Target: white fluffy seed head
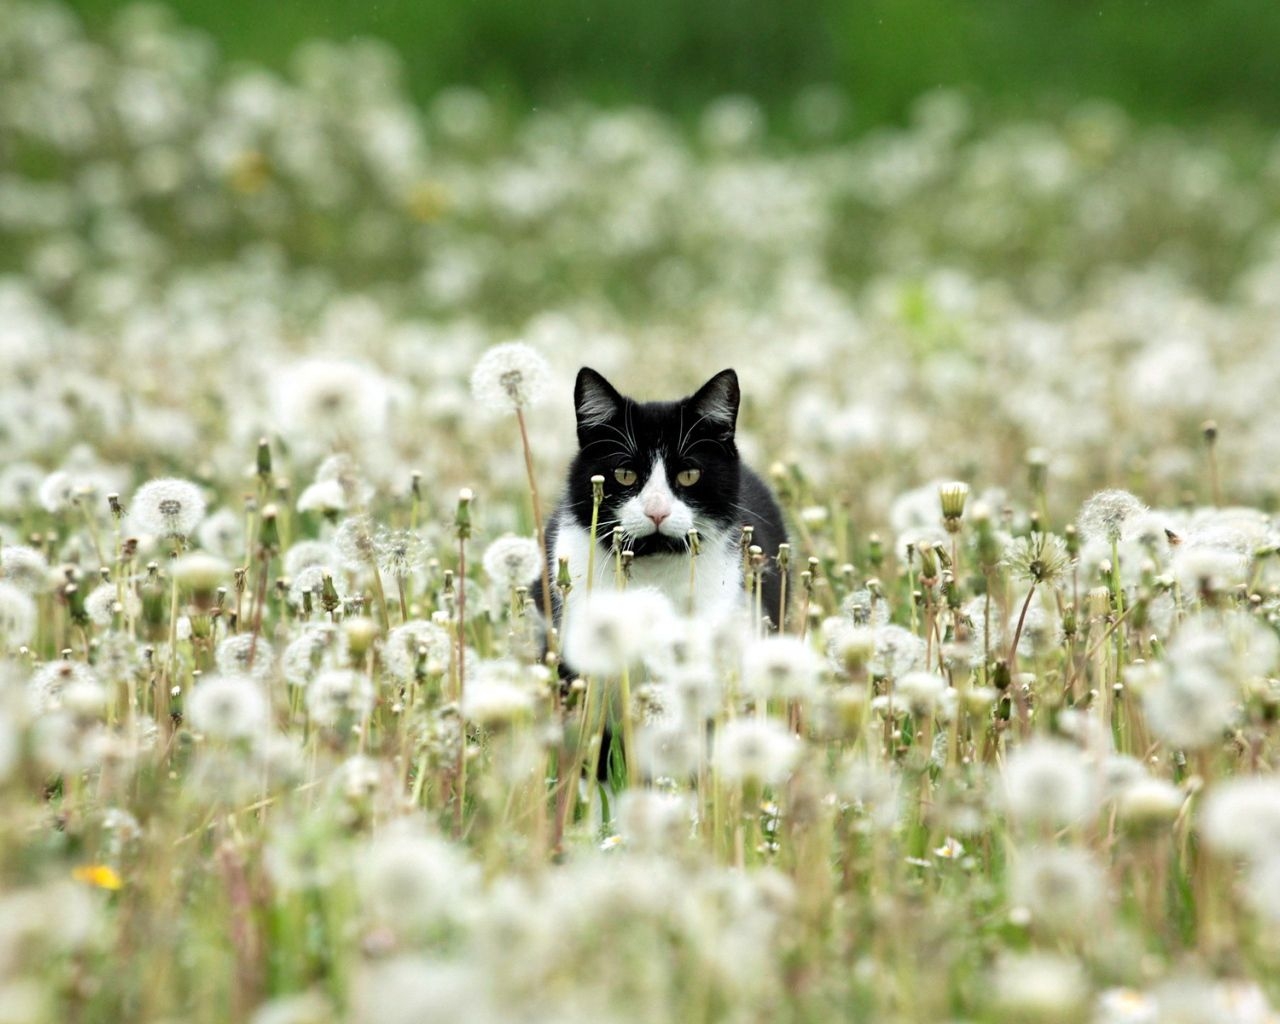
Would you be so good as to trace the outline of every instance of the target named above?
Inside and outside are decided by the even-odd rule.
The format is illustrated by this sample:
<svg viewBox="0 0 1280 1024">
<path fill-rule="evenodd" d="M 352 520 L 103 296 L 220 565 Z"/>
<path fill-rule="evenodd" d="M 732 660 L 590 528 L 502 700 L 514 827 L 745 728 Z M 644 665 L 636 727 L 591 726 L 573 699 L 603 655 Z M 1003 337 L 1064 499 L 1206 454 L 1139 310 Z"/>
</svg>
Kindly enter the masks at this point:
<svg viewBox="0 0 1280 1024">
<path fill-rule="evenodd" d="M 590 675 L 616 676 L 640 659 L 654 637 L 666 630 L 674 618 L 674 611 L 669 600 L 657 590 L 646 587 L 622 591 L 597 590 L 585 599 L 579 612 L 570 619 L 565 632 L 565 657 L 576 671 Z"/>
<path fill-rule="evenodd" d="M 15 587 L 33 596 L 43 593 L 49 588 L 49 566 L 43 554 L 27 545 L 5 545 L 0 548 L 0 581 Z"/>
<path fill-rule="evenodd" d="M 1057 740 L 1035 739 L 1017 749 L 1006 762 L 1003 773 L 1006 809 L 1011 819 L 1020 825 L 1058 828 L 1082 823 L 1095 807 L 1094 787 L 1084 760 L 1078 748 Z"/>
<path fill-rule="evenodd" d="M 550 386 L 551 372 L 547 361 L 536 349 L 520 340 L 492 346 L 484 353 L 473 371 L 471 382 L 473 398 L 486 409 L 499 411 L 531 407 L 544 398 Z"/>
<path fill-rule="evenodd" d="M 1011 898 L 1015 905 L 1029 911 L 1033 924 L 1052 934 L 1073 935 L 1089 934 L 1100 922 L 1106 908 L 1106 885 L 1102 869 L 1088 852 L 1074 848 L 1046 848 L 1029 850 L 1015 862 L 1011 884 Z"/>
<path fill-rule="evenodd" d="M 84 604 L 86 614 L 94 625 L 105 628 L 110 626 L 118 612 L 135 619 L 141 614 L 141 602 L 136 592 L 131 587 L 117 588 L 115 583 L 103 582 L 96 587 L 86 596 Z"/>
<path fill-rule="evenodd" d="M 17 646 L 28 643 L 34 635 L 37 616 L 36 603 L 28 593 L 9 582 L 0 580 L 0 651 L 4 645 Z"/>
<path fill-rule="evenodd" d="M 1207 846 L 1222 855 L 1258 859 L 1273 856 L 1280 847 L 1280 778 L 1272 776 L 1237 777 L 1221 783 L 1210 790 L 1204 802 L 1198 823 L 1200 832 Z"/>
<path fill-rule="evenodd" d="M 734 719 L 718 731 L 714 739 L 713 760 L 722 778 L 730 782 L 754 782 L 766 785 L 776 785 L 785 781 L 793 769 L 800 755 L 800 742 L 788 729 L 772 719 L 752 718 Z"/>
<path fill-rule="evenodd" d="M 426 673 L 442 672 L 449 667 L 453 646 L 453 640 L 445 629 L 433 622 L 426 620 L 411 620 L 392 629 L 387 635 L 383 643 L 381 654 L 384 669 L 400 683 L 407 683 L 413 680 L 420 666 Z"/>
<path fill-rule="evenodd" d="M 231 741 L 257 737 L 265 734 L 270 718 L 270 705 L 262 686 L 257 680 L 245 675 L 220 675 L 208 677 L 201 677 L 186 697 L 185 714 L 192 729 L 212 739 Z"/>
<path fill-rule="evenodd" d="M 507 534 L 493 541 L 486 549 L 483 556 L 483 566 L 486 573 L 496 586 L 505 590 L 530 585 L 541 570 L 541 553 L 535 539 Z"/>
<path fill-rule="evenodd" d="M 1144 514 L 1147 510 L 1146 506 L 1130 493 L 1122 490 L 1114 489 L 1097 492 L 1082 505 L 1077 521 L 1081 538 L 1086 541 L 1097 539 L 1109 544 L 1120 537 L 1127 520 Z"/>
<path fill-rule="evenodd" d="M 348 669 L 334 668 L 321 671 L 308 685 L 305 700 L 308 713 L 313 723 L 323 727 L 336 727 L 345 719 L 357 722 L 372 711 L 375 696 L 372 684 L 366 676 Z"/>
<path fill-rule="evenodd" d="M 816 690 L 824 667 L 822 659 L 809 644 L 795 636 L 772 636 L 757 640 L 748 645 L 743 654 L 743 688 L 748 694 L 761 699 L 778 698 L 798 700 L 810 697 Z"/>
<path fill-rule="evenodd" d="M 140 531 L 160 537 L 189 537 L 204 518 L 206 505 L 202 490 L 192 482 L 176 478 L 161 478 L 148 481 L 135 492 L 129 511 L 130 519 Z"/>
</svg>

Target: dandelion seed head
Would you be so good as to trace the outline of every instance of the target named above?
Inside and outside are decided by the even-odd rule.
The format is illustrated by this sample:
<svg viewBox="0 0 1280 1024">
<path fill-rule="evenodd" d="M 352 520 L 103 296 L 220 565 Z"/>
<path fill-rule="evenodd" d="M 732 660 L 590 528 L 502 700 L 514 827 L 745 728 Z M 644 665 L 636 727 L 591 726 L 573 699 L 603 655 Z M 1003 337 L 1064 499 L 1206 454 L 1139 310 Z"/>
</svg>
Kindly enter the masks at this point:
<svg viewBox="0 0 1280 1024">
<path fill-rule="evenodd" d="M 1122 490 L 1113 489 L 1097 492 L 1083 504 L 1077 518 L 1077 525 L 1082 539 L 1086 541 L 1099 539 L 1109 544 L 1120 539 L 1126 524 L 1131 518 L 1143 515 L 1147 512 L 1146 506 L 1130 493 Z"/>
<path fill-rule="evenodd" d="M 1055 954 L 1037 953 L 1007 954 L 1000 962 L 991 980 L 989 988 L 993 1002 L 1007 1018 L 1027 1022 L 1042 1021 L 1048 1024 L 1075 1019 L 1085 1003 L 1089 990 L 1084 970 L 1076 960 Z"/>
<path fill-rule="evenodd" d="M 211 554 L 224 559 L 239 559 L 245 555 L 244 516 L 230 508 L 224 507 L 218 509 L 205 518 L 196 529 L 196 537 L 200 547 Z"/>
<path fill-rule="evenodd" d="M 320 609 L 325 577 L 329 576 L 339 602 L 339 611 L 350 596 L 342 573 L 336 573 L 325 565 L 311 565 L 302 569 L 291 578 L 288 594 L 289 603 L 295 608 L 302 608 L 304 604 L 304 594 L 309 591 L 312 596 L 313 609 Z"/>
<path fill-rule="evenodd" d="M 265 680 L 271 673 L 274 656 L 272 645 L 262 636 L 255 637 L 250 632 L 227 637 L 218 644 L 215 653 L 215 661 L 219 672 L 227 676 L 248 675 L 257 680 Z"/>
<path fill-rule="evenodd" d="M 615 675 L 638 662 L 655 637 L 665 631 L 674 617 L 674 611 L 669 600 L 656 589 L 635 588 L 623 591 L 598 590 L 587 596 L 578 612 L 569 618 L 565 631 L 565 654 L 567 662 L 582 674 Z"/>
<path fill-rule="evenodd" d="M 45 663 L 33 673 L 27 683 L 27 692 L 30 706 L 35 713 L 42 714 L 62 707 L 64 695 L 70 690 L 74 693 L 78 687 L 100 687 L 95 673 L 90 667 L 80 662 L 61 660 Z"/>
<path fill-rule="evenodd" d="M 192 729 L 212 739 L 230 741 L 254 738 L 262 735 L 269 725 L 270 705 L 265 692 L 259 680 L 243 675 L 220 675 L 216 676 L 202 676 L 186 696 L 185 715 Z"/>
<path fill-rule="evenodd" d="M 30 642 L 34 635 L 37 621 L 37 607 L 35 602 L 26 591 L 6 581 L 0 580 L 0 641 L 15 647 Z"/>
<path fill-rule="evenodd" d="M 686 844 L 690 838 L 693 816 L 689 800 L 683 795 L 640 789 L 629 789 L 618 800 L 617 817 L 618 833 L 630 849 L 665 854 Z"/>
<path fill-rule="evenodd" d="M 158 478 L 144 483 L 135 493 L 129 508 L 130 519 L 139 531 L 161 537 L 190 537 L 205 515 L 206 505 L 202 490 L 195 484 L 179 478 Z"/>
<path fill-rule="evenodd" d="M 317 512 L 323 515 L 337 515 L 345 512 L 348 507 L 346 495 L 340 482 L 336 480 L 315 481 L 306 487 L 299 496 L 296 503 L 296 510 L 301 513 Z"/>
<path fill-rule="evenodd" d="M 359 888 L 365 908 L 373 918 L 407 934 L 442 930 L 466 912 L 468 899 L 474 897 L 479 871 L 460 850 L 444 840 L 404 825 L 386 830 L 369 842 L 359 858 Z"/>
<path fill-rule="evenodd" d="M 896 682 L 894 696 L 906 705 L 914 715 L 930 715 L 940 708 L 949 689 L 947 681 L 936 673 L 924 671 L 912 671 L 903 674 Z"/>
<path fill-rule="evenodd" d="M 312 722 L 318 726 L 331 728 L 336 727 L 345 720 L 361 720 L 372 711 L 375 695 L 373 685 L 365 675 L 344 668 L 331 668 L 320 671 L 308 684 L 305 694 L 306 707 Z"/>
<path fill-rule="evenodd" d="M 483 566 L 486 573 L 496 586 L 505 591 L 521 586 L 528 586 L 541 571 L 542 555 L 535 539 L 507 534 L 488 544 L 483 556 Z"/>
<path fill-rule="evenodd" d="M 407 683 L 413 680 L 420 667 L 424 670 L 432 672 L 444 672 L 451 663 L 453 640 L 447 631 L 436 623 L 426 620 L 411 620 L 390 630 L 383 643 L 381 654 L 384 669 L 400 683 Z"/>
<path fill-rule="evenodd" d="M 233 575 L 231 566 L 223 559 L 202 551 L 194 551 L 183 555 L 174 561 L 171 571 L 177 583 L 185 589 L 204 595 L 212 594 L 218 587 L 231 582 Z"/>
<path fill-rule="evenodd" d="M 380 529 L 374 539 L 374 548 L 376 563 L 379 572 L 395 579 L 405 579 L 411 576 L 424 565 L 430 553 L 430 547 L 426 541 L 417 531 Z"/>
<path fill-rule="evenodd" d="M 1011 884 L 1011 899 L 1015 905 L 1029 911 L 1034 925 L 1058 935 L 1089 935 L 1099 925 L 1106 907 L 1106 887 L 1103 872 L 1093 857 L 1085 851 L 1073 848 L 1044 848 L 1029 850 L 1014 863 Z"/>
<path fill-rule="evenodd" d="M 706 754 L 704 735 L 705 726 L 701 717 L 690 720 L 677 717 L 645 723 L 636 733 L 636 763 L 642 775 L 650 779 L 669 778 L 681 778 L 695 771 Z"/>
<path fill-rule="evenodd" d="M 875 628 L 875 650 L 869 666 L 872 673 L 882 678 L 895 679 L 923 665 L 926 652 L 924 641 L 906 628 L 891 624 Z"/>
<path fill-rule="evenodd" d="M 333 569 L 340 565 L 340 559 L 336 548 L 328 542 L 316 540 L 301 540 L 292 544 L 284 554 L 284 573 L 291 578 L 295 578 L 306 568 L 317 566 Z"/>
<path fill-rule="evenodd" d="M 1116 802 L 1118 818 L 1125 825 L 1139 831 L 1143 831 L 1171 824 L 1179 814 L 1185 802 L 1185 795 L 1181 789 L 1166 781 L 1145 776 L 1132 782 L 1121 789 Z"/>
<path fill-rule="evenodd" d="M 537 699 L 536 682 L 530 678 L 530 672 L 518 663 L 511 661 L 487 661 L 478 666 L 467 681 L 461 705 L 462 716 L 467 720 L 488 728 L 506 727 L 530 718 L 535 708 Z"/>
<path fill-rule="evenodd" d="M 0 581 L 23 591 L 29 595 L 35 596 L 47 592 L 50 585 L 50 568 L 43 554 L 35 549 L 25 545 L 6 545 L 0 548 Z"/>
<path fill-rule="evenodd" d="M 334 535 L 333 541 L 343 568 L 356 572 L 376 566 L 378 558 L 378 550 L 374 539 L 376 528 L 372 518 L 365 514 L 350 517 L 343 521 Z"/>
<path fill-rule="evenodd" d="M 1013 822 L 1030 827 L 1040 826 L 1063 827 L 1080 823 L 1094 810 L 1096 803 L 1091 776 L 1077 747 L 1057 740 L 1035 739 L 1018 748 L 1007 760 L 1003 772 L 1005 807 Z"/>
<path fill-rule="evenodd" d="M 772 719 L 760 719 L 752 717 L 735 719 L 724 725 L 715 735 L 712 758 L 722 777 L 731 782 L 755 782 L 766 785 L 778 785 L 785 781 L 800 757 L 800 741 L 786 728 Z"/>
<path fill-rule="evenodd" d="M 1003 563 L 1015 577 L 1034 583 L 1054 583 L 1070 568 L 1071 560 L 1065 540 L 1055 534 L 1035 532 L 1027 536 L 1015 538 L 1006 548 L 1002 559 Z"/>
<path fill-rule="evenodd" d="M 101 583 L 86 596 L 84 603 L 85 611 L 93 625 L 105 628 L 110 626 L 118 613 L 137 620 L 142 610 L 141 600 L 132 587 L 117 588 L 114 583 Z"/>
<path fill-rule="evenodd" d="M 291 437 L 305 438 L 318 445 L 379 436 L 385 431 L 391 408 L 392 393 L 385 377 L 367 364 L 349 359 L 317 357 L 301 361 L 282 368 L 275 376 L 274 410 L 282 432 Z"/>
<path fill-rule="evenodd" d="M 822 659 L 809 644 L 797 637 L 777 635 L 763 638 L 750 643 L 743 652 L 742 686 L 745 691 L 759 699 L 780 698 L 794 700 L 802 700 L 812 696 L 818 685 L 824 667 Z"/>
<path fill-rule="evenodd" d="M 305 623 L 284 650 L 281 660 L 282 675 L 293 686 L 306 686 L 322 668 L 338 667 L 347 659 L 345 633 L 334 624 L 326 622 Z"/>
<path fill-rule="evenodd" d="M 29 462 L 15 461 L 0 469 L 0 509 L 9 512 L 20 512 L 33 507 L 37 504 L 41 485 L 47 474 L 38 466 Z"/>
<path fill-rule="evenodd" d="M 542 355 L 530 345 L 519 340 L 494 346 L 487 350 L 476 365 L 471 379 L 472 395 L 479 404 L 489 410 L 500 411 L 529 407 L 541 401 L 549 390 L 551 379 L 550 367 Z"/>
<path fill-rule="evenodd" d="M 1197 826 L 1207 846 L 1220 854 L 1258 860 L 1274 855 L 1280 848 L 1280 779 L 1272 776 L 1242 776 L 1223 781 L 1210 789 L 1204 800 Z"/>
</svg>

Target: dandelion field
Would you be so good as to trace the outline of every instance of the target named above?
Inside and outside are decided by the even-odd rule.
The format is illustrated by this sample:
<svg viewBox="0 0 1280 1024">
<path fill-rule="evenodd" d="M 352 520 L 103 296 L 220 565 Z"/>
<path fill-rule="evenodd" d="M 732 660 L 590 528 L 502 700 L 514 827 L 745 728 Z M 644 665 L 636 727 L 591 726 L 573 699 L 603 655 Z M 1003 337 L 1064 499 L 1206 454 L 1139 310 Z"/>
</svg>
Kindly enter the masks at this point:
<svg viewBox="0 0 1280 1024">
<path fill-rule="evenodd" d="M 122 12 L 109 36 L 91 38 L 61 6 L 6 3 L 0 35 L 0 1021 L 663 1021 L 1274 1022 L 1280 1002 L 1280 536 L 1274 454 L 1280 417 L 1280 148 L 1260 133 L 1223 137 L 1142 126 L 1106 104 L 1082 104 L 1054 120 L 996 120 L 953 92 L 922 97 L 907 127 L 846 139 L 841 96 L 816 88 L 797 100 L 784 146 L 745 97 L 712 103 L 691 134 L 653 111 L 562 106 L 512 121 L 480 93 L 455 88 L 422 109 L 408 102 L 396 60 L 373 42 L 301 48 L 289 76 L 221 63 L 208 41 L 142 6 Z M 545 520 L 575 448 L 572 375 L 586 363 L 636 397 L 676 398 L 729 365 L 743 380 L 739 448 L 774 487 L 792 528 L 789 551 L 742 551 L 748 582 L 766 565 L 786 574 L 790 608 L 778 635 L 751 618 L 702 622 L 627 589 L 622 554 L 587 678 L 562 682 L 543 654 L 533 488 Z M 510 380 L 486 378 L 486 352 L 519 337 L 535 352 L 513 410 Z M 596 779 L 606 721 L 625 740 Z"/>
</svg>

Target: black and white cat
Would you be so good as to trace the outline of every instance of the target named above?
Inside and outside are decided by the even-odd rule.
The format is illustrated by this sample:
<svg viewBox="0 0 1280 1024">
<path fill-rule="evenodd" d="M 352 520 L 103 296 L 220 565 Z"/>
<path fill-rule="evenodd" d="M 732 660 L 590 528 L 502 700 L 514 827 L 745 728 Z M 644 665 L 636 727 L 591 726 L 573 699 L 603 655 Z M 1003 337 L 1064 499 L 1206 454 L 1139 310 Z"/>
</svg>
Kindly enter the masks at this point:
<svg viewBox="0 0 1280 1024">
<path fill-rule="evenodd" d="M 767 484 L 740 460 L 734 437 L 741 396 L 736 373 L 731 368 L 715 375 L 693 395 L 674 402 L 639 402 L 620 394 L 603 376 L 586 366 L 578 372 L 574 393 L 579 451 L 570 466 L 565 492 L 547 530 L 548 555 L 553 580 L 561 558 L 566 558 L 572 583 L 567 609 L 557 608 L 557 621 L 563 623 L 585 596 L 593 502 L 591 476 L 604 476 L 604 490 L 597 527 L 593 588 L 613 587 L 615 570 L 611 535 L 616 526 L 622 531 L 623 548 L 634 552 L 629 586 L 653 587 L 666 595 L 677 610 L 718 619 L 746 604 L 740 543 L 744 524 L 753 527 L 752 543 L 759 546 L 769 562 L 762 581 L 763 609 L 773 625 L 781 621 L 780 579 L 773 559 L 787 535 L 781 511 Z M 697 529 L 700 543 L 692 589 L 690 583 L 689 530 Z"/>
</svg>

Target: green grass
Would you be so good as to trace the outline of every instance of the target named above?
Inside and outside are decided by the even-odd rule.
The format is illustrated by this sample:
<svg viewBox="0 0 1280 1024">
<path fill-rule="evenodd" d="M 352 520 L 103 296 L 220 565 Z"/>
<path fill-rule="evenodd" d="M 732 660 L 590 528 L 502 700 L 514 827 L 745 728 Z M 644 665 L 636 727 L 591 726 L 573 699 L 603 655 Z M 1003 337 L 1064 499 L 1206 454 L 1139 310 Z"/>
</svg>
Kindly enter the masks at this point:
<svg viewBox="0 0 1280 1024">
<path fill-rule="evenodd" d="M 297 43 L 316 36 L 340 40 L 366 35 L 388 40 L 406 60 L 410 90 L 421 100 L 452 84 L 476 84 L 504 97 L 514 109 L 583 97 L 606 103 L 643 103 L 685 113 L 724 93 L 745 92 L 778 109 L 809 83 L 831 83 L 848 91 L 861 127 L 900 120 L 916 96 L 938 86 L 964 86 L 999 104 L 1017 108 L 1099 97 L 1115 100 L 1140 117 L 1188 122 L 1207 117 L 1277 118 L 1280 110 L 1280 8 L 1261 0 L 1163 0 L 1102 0 L 1090 4 L 1061 0 L 791 0 L 783 5 L 765 0 L 655 0 L 644 4 L 620 0 L 548 0 L 538 3 L 485 0 L 385 0 L 367 5 L 340 0 L 172 0 L 167 4 L 183 22 L 210 31 L 227 57 L 284 66 Z M 74 0 L 72 6 L 98 26 L 120 8 L 119 0 Z"/>
</svg>

